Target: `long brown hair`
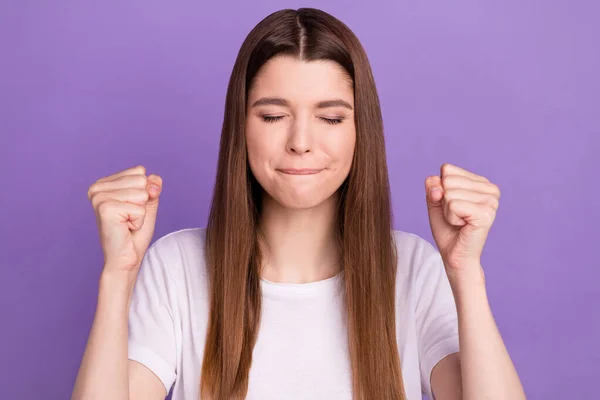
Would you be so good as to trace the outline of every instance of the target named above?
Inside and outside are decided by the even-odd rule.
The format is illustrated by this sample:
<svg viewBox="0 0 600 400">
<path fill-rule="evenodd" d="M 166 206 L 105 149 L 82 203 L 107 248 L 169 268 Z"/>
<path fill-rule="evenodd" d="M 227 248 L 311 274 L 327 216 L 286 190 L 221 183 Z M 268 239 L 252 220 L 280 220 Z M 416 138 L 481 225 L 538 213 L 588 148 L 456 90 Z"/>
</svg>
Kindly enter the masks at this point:
<svg viewBox="0 0 600 400">
<path fill-rule="evenodd" d="M 325 59 L 337 62 L 346 70 L 354 85 L 356 141 L 353 163 L 347 178 L 340 188 L 337 227 L 342 264 L 344 269 L 346 315 L 353 384 L 353 398 L 359 400 L 405 400 L 405 395 L 396 338 L 395 317 L 396 250 L 392 228 L 392 219 L 381 110 L 374 80 L 366 54 L 358 39 L 346 25 L 326 12 L 311 8 L 302 8 L 297 10 L 285 9 L 270 14 L 251 31 L 241 46 L 228 85 L 215 186 L 206 233 L 206 253 L 210 287 L 210 314 L 200 381 L 201 399 L 221 400 L 242 399 L 246 396 L 253 349 L 256 342 L 261 314 L 260 270 L 262 259 L 259 244 L 258 221 L 261 209 L 261 189 L 249 168 L 244 132 L 248 92 L 258 71 L 265 62 L 276 55 L 290 55 L 306 61 Z"/>
</svg>

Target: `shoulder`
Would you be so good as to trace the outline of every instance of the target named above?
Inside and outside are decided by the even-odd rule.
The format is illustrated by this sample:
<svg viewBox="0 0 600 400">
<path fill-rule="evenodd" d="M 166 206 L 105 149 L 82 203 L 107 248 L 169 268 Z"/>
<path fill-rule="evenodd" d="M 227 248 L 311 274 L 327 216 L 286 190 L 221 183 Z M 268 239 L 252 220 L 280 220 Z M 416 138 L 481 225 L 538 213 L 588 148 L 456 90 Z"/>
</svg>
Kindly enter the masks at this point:
<svg viewBox="0 0 600 400">
<path fill-rule="evenodd" d="M 402 250 L 408 250 L 427 251 L 436 250 L 430 242 L 422 237 L 414 233 L 409 232 L 400 230 L 393 230 L 393 235 L 396 242 L 397 247 Z"/>
<path fill-rule="evenodd" d="M 398 273 L 406 275 L 413 276 L 422 270 L 431 259 L 440 256 L 439 251 L 429 241 L 418 235 L 410 232 L 399 230 L 393 230 L 393 236 L 396 247 L 398 259 Z"/>
<path fill-rule="evenodd" d="M 206 275 L 205 262 L 205 245 L 206 229 L 203 227 L 192 227 L 170 232 L 158 238 L 150 247 L 147 252 L 151 256 L 157 259 L 165 270 L 165 274 L 173 281 L 177 284 L 185 286 L 185 281 L 201 278 Z"/>
<path fill-rule="evenodd" d="M 204 254 L 206 232 L 206 228 L 197 227 L 192 228 L 186 228 L 170 232 L 160 237 L 151 245 L 149 250 L 156 252 L 159 257 L 166 263 L 176 263 L 182 261 L 182 257 L 202 258 Z"/>
<path fill-rule="evenodd" d="M 193 249 L 198 250 L 198 245 L 203 252 L 206 228 L 201 227 L 195 227 L 191 228 L 186 228 L 168 233 L 158 238 L 151 246 L 154 247 L 161 252 L 170 252 Z"/>
</svg>

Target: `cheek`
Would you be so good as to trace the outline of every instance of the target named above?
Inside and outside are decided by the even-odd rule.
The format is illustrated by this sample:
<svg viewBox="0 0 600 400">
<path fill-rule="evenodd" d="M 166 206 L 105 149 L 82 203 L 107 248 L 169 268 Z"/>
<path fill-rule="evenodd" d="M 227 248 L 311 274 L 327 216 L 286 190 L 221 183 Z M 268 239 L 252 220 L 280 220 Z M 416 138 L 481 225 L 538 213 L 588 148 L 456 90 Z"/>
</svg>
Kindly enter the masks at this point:
<svg viewBox="0 0 600 400">
<path fill-rule="evenodd" d="M 263 155 L 261 154 L 260 147 L 256 142 L 256 141 L 252 139 L 247 137 L 247 150 L 248 162 L 252 172 L 256 176 L 260 176 L 260 166 L 263 162 Z"/>
<path fill-rule="evenodd" d="M 275 149 L 275 144 L 273 140 L 268 140 L 271 136 L 264 132 L 253 130 L 249 130 L 246 134 L 246 143 L 249 163 L 252 168 L 254 174 L 257 175 L 261 174 L 260 168 L 264 169 L 264 166 L 269 164 L 276 154 Z"/>
<path fill-rule="evenodd" d="M 349 129 L 348 131 L 342 132 L 338 135 L 330 136 L 326 142 L 326 147 L 328 153 L 336 163 L 347 165 L 351 163 L 353 158 L 356 138 L 355 131 L 354 129 Z"/>
</svg>

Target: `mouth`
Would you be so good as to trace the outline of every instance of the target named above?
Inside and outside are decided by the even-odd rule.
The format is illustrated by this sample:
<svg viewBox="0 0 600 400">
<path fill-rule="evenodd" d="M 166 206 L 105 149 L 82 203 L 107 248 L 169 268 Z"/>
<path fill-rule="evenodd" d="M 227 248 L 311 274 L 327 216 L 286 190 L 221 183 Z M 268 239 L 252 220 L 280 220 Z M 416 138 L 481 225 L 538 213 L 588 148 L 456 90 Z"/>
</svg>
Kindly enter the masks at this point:
<svg viewBox="0 0 600 400">
<path fill-rule="evenodd" d="M 290 175 L 313 175 L 317 174 L 323 170 L 321 169 L 295 169 L 289 168 L 287 169 L 278 169 L 279 172 Z"/>
</svg>

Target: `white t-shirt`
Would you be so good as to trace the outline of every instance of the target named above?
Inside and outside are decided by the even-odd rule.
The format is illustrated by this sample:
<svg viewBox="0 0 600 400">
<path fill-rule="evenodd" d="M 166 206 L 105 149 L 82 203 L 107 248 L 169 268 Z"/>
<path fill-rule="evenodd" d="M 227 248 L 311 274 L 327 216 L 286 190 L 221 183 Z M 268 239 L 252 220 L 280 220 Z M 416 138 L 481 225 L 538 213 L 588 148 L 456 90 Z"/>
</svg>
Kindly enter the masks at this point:
<svg viewBox="0 0 600 400">
<path fill-rule="evenodd" d="M 346 326 L 342 318 L 341 285 L 344 271 L 334 277 L 321 281 L 302 284 L 274 283 L 262 279 L 263 306 L 260 330 L 253 352 L 246 400 L 303 399 L 348 400 L 352 398 L 350 365 Z M 204 253 L 205 228 L 189 228 L 170 233 L 158 239 L 145 254 L 131 300 L 129 316 L 129 358 L 143 364 L 156 374 L 168 392 L 173 385 L 172 400 L 197 400 L 207 327 L 209 302 Z M 440 254 L 429 242 L 414 234 L 394 230 L 398 251 L 398 268 L 396 290 L 396 334 L 407 400 L 420 400 L 424 392 L 431 400 L 430 375 L 435 364 L 447 355 L 459 351 L 457 314 L 454 300 Z"/>
</svg>

